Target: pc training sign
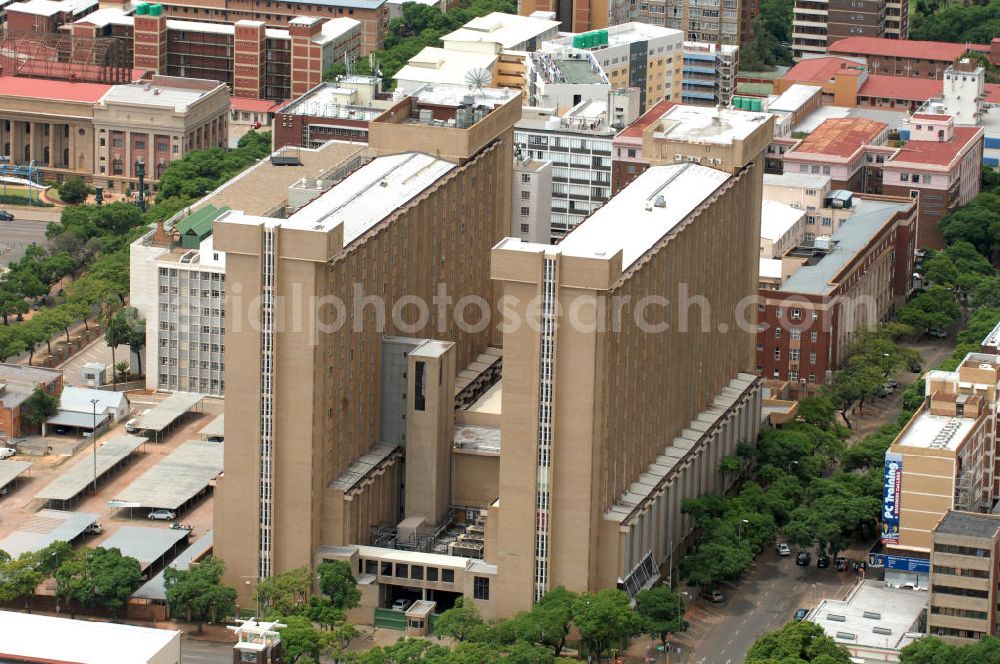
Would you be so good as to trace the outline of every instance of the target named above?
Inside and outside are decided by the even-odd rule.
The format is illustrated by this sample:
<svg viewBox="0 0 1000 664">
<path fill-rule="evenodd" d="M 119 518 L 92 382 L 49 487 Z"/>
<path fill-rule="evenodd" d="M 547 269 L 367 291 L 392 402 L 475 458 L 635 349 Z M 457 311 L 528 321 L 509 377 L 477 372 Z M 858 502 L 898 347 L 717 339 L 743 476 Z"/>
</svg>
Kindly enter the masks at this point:
<svg viewBox="0 0 1000 664">
<path fill-rule="evenodd" d="M 885 457 L 883 506 L 881 518 L 882 524 L 882 533 L 881 537 L 883 544 L 899 544 L 900 501 L 902 464 L 902 455 L 898 453 L 886 452 Z"/>
</svg>

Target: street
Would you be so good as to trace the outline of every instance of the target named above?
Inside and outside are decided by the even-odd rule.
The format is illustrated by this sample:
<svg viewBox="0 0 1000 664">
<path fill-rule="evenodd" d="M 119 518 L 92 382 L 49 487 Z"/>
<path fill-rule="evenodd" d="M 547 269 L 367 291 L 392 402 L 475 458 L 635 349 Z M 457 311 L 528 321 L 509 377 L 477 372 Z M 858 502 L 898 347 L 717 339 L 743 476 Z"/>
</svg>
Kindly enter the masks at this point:
<svg viewBox="0 0 1000 664">
<path fill-rule="evenodd" d="M 181 646 L 181 664 L 226 664 L 232 662 L 233 652 L 231 644 L 188 639 L 182 639 Z"/>
<path fill-rule="evenodd" d="M 48 220 L 40 219 L 34 220 L 35 215 L 42 218 L 50 210 L 36 210 L 24 211 L 18 209 L 10 211 L 17 217 L 14 221 L 0 221 L 0 266 L 5 267 L 22 257 L 27 247 L 36 243 L 42 243 L 45 238 L 45 231 Z M 28 214 L 33 215 L 32 219 L 26 218 Z"/>
<path fill-rule="evenodd" d="M 712 604 L 700 598 L 690 602 L 686 618 L 691 623 L 690 630 L 671 640 L 681 646 L 680 658 L 674 656 L 674 661 L 702 664 L 738 664 L 743 662 L 747 651 L 755 639 L 766 632 L 777 629 L 793 619 L 796 608 L 810 608 L 826 597 L 843 597 L 857 579 L 853 572 L 837 572 L 832 568 L 818 569 L 813 562 L 809 567 L 797 566 L 793 556 L 781 559 L 772 548 L 761 553 L 745 579 L 736 587 L 721 587 L 727 599 L 721 604 Z M 857 558 L 860 553 L 848 553 Z"/>
</svg>

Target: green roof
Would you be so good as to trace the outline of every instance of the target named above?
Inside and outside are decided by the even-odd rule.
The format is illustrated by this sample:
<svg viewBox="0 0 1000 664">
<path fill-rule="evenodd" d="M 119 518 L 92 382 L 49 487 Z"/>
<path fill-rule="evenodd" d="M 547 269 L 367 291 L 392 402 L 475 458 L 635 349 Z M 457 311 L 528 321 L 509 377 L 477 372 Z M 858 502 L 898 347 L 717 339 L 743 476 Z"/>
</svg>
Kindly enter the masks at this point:
<svg viewBox="0 0 1000 664">
<path fill-rule="evenodd" d="M 228 206 L 217 208 L 211 205 L 207 205 L 176 223 L 174 227 L 182 236 L 196 235 L 199 240 L 204 238 L 211 234 L 213 221 L 230 209 Z"/>
<path fill-rule="evenodd" d="M 788 70 L 788 67 L 779 67 L 772 71 L 760 71 L 738 70 L 738 77 L 769 79 L 778 79 L 783 77 Z"/>
<path fill-rule="evenodd" d="M 773 87 L 771 84 L 757 83 L 739 83 L 736 89 L 736 94 L 763 95 L 770 95 L 773 91 Z"/>
</svg>

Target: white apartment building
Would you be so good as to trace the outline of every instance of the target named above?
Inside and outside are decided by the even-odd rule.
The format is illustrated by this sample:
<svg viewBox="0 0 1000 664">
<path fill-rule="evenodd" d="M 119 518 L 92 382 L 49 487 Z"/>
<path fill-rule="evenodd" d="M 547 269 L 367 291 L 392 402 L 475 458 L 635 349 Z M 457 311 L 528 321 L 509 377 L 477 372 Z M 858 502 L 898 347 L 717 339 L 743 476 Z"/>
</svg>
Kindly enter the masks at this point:
<svg viewBox="0 0 1000 664">
<path fill-rule="evenodd" d="M 615 89 L 633 87 L 639 89 L 640 105 L 640 114 L 663 99 L 680 102 L 681 98 L 684 34 L 678 30 L 635 22 L 629 22 L 611 26 L 607 29 L 566 36 L 549 41 L 542 45 L 543 50 L 550 53 L 589 51 L 603 70 L 611 86 Z"/>
<path fill-rule="evenodd" d="M 610 101 L 596 100 L 583 100 L 561 116 L 555 108 L 524 108 L 521 120 L 516 123 L 514 135 L 515 147 L 528 159 L 552 162 L 551 229 L 551 241 L 557 241 L 607 201 L 611 195 L 612 140 L 619 129 L 630 124 L 638 117 L 637 109 L 622 101 L 634 96 L 625 91 L 609 95 Z"/>
<path fill-rule="evenodd" d="M 549 244 L 551 235 L 552 162 L 520 157 L 515 154 L 514 164 L 511 236 L 519 238 L 523 241 L 542 244 Z"/>
</svg>

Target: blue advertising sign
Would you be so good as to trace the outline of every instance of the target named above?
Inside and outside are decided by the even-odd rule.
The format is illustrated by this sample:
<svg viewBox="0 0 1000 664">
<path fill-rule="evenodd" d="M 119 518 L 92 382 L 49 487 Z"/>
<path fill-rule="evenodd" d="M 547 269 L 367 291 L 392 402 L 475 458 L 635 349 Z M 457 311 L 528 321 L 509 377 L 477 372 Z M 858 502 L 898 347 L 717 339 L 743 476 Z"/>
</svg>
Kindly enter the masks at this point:
<svg viewBox="0 0 1000 664">
<path fill-rule="evenodd" d="M 869 556 L 869 566 L 874 567 L 882 567 L 889 569 L 930 574 L 930 563 L 929 559 L 912 558 L 908 557 L 887 555 L 885 554 L 871 553 Z"/>
<path fill-rule="evenodd" d="M 902 464 L 902 455 L 898 453 L 886 452 L 885 457 L 883 504 L 881 519 L 882 523 L 882 530 L 881 539 L 884 544 L 899 544 L 900 503 Z"/>
</svg>

